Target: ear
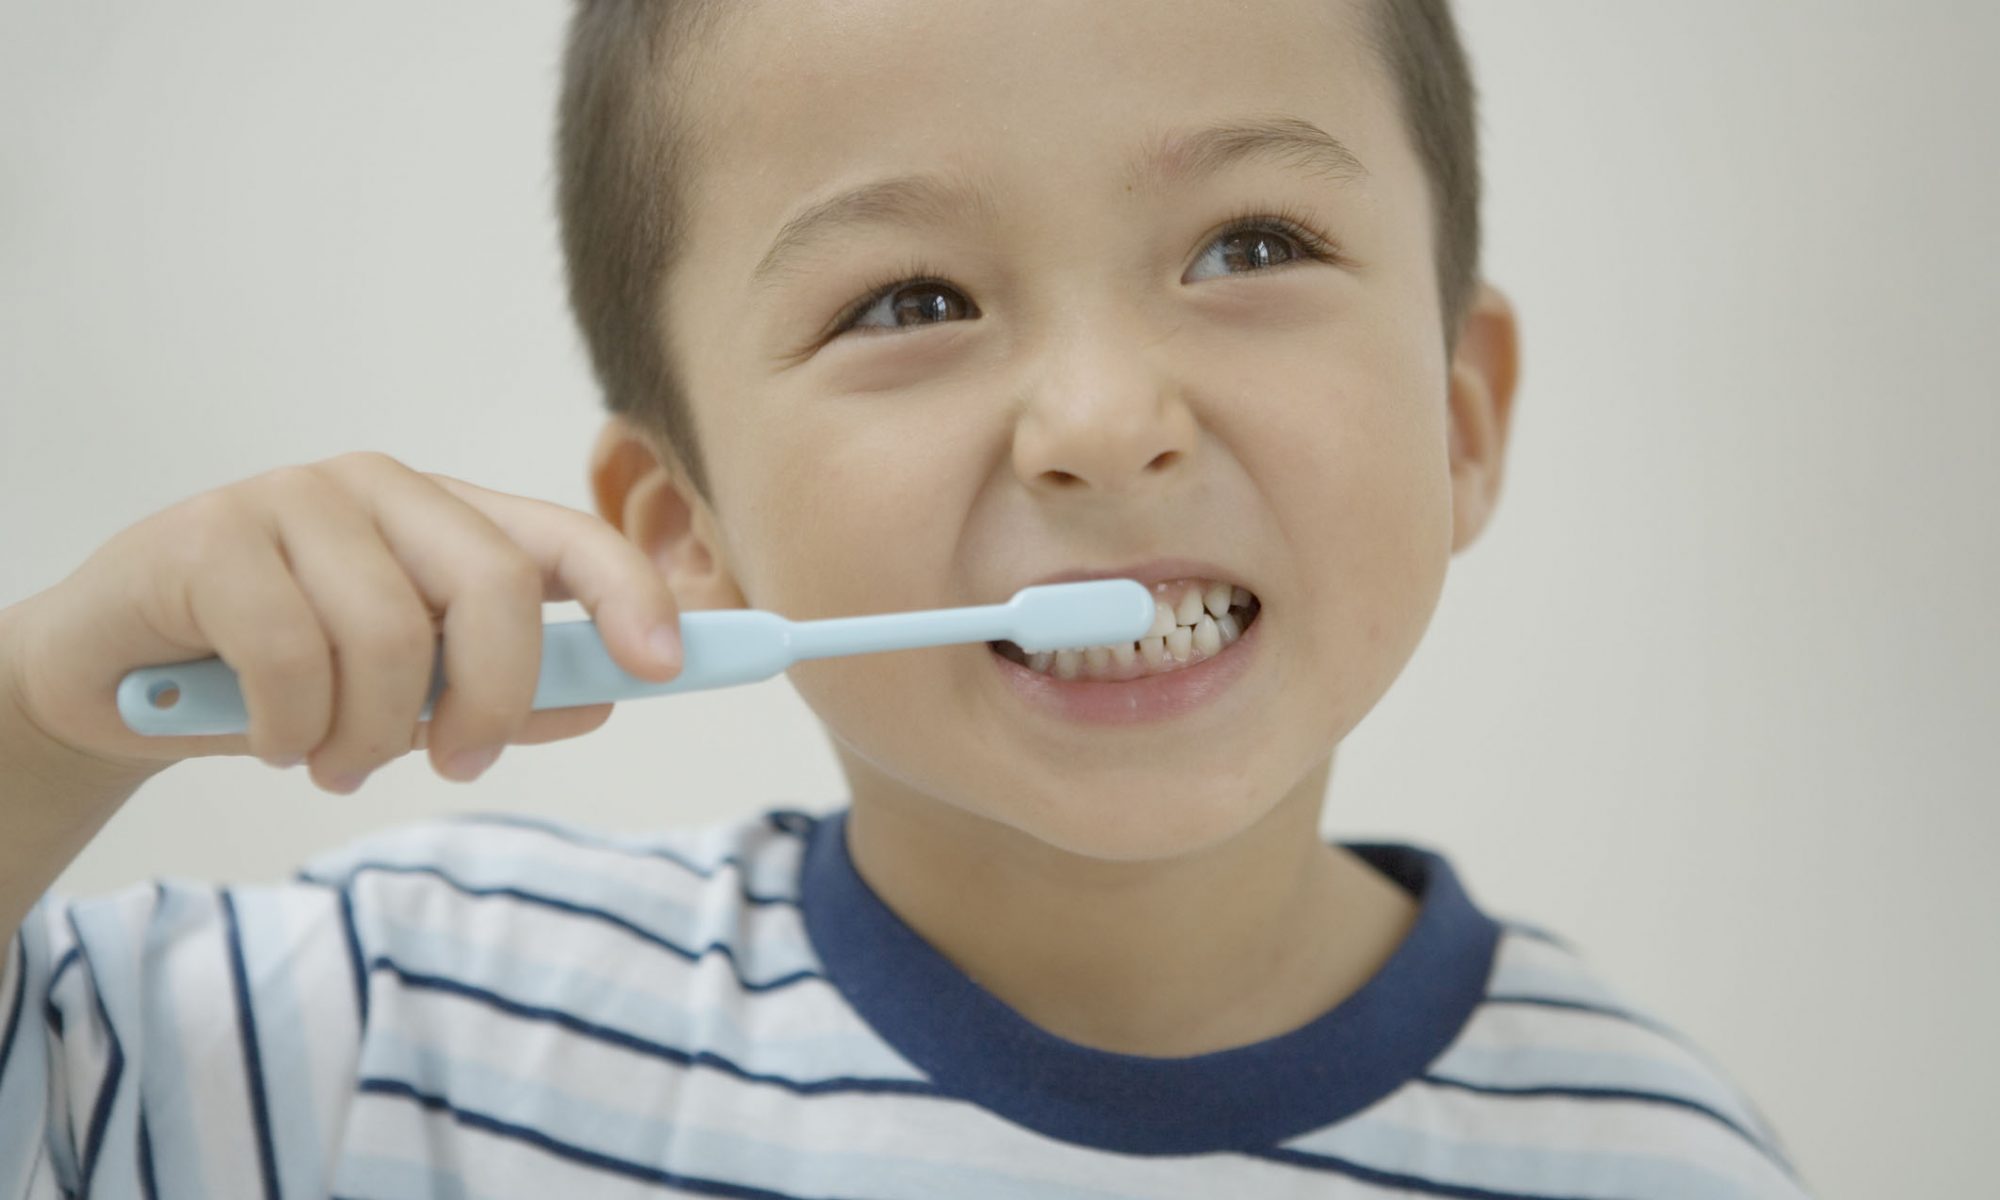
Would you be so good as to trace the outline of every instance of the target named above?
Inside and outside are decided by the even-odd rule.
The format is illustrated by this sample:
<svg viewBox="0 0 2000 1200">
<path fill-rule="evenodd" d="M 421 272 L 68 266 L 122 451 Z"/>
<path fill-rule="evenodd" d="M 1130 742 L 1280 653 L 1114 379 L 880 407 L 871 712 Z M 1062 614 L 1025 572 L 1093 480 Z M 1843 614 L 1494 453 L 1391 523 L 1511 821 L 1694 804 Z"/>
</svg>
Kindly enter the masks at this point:
<svg viewBox="0 0 2000 1200">
<path fill-rule="evenodd" d="M 1496 288 L 1482 281 L 1464 320 L 1451 367 L 1448 403 L 1449 409 L 1454 555 L 1473 542 L 1486 526 L 1497 503 L 1519 369 L 1519 333 L 1516 312 L 1507 297 Z"/>
<path fill-rule="evenodd" d="M 663 454 L 645 432 L 621 415 L 613 415 L 600 432 L 591 454 L 589 475 L 598 515 L 627 537 L 656 564 L 683 611 L 748 607 L 721 550 L 716 522 L 707 504 L 687 482 L 686 472 L 668 450 Z"/>
</svg>

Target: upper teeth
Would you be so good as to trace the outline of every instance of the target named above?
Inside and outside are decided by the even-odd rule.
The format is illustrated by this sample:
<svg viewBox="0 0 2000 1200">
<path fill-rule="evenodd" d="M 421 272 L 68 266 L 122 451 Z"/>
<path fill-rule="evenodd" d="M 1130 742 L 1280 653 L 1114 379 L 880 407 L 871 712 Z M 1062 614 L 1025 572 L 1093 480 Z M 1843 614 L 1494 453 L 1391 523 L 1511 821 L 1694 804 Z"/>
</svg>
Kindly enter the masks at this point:
<svg viewBox="0 0 2000 1200">
<path fill-rule="evenodd" d="M 1152 585 L 1155 601 L 1155 621 L 1138 642 L 1030 653 L 1026 657 L 1030 668 L 1066 679 L 1087 676 L 1126 675 L 1136 660 L 1143 658 L 1147 667 L 1157 669 L 1171 662 L 1179 664 L 1211 656 L 1241 635 L 1241 623 L 1231 609 L 1248 607 L 1254 598 L 1245 588 L 1215 580 L 1181 580 Z"/>
</svg>

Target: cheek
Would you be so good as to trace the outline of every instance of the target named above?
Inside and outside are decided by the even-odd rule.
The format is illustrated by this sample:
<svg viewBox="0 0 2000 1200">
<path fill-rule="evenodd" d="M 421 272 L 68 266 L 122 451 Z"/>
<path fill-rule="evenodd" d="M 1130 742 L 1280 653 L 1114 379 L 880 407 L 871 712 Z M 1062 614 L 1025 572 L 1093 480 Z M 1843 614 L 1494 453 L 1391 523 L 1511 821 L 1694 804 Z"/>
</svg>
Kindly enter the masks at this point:
<svg viewBox="0 0 2000 1200">
<path fill-rule="evenodd" d="M 943 647 L 801 662 L 787 672 L 792 685 L 835 741 L 875 765 L 875 769 L 927 794 L 943 796 L 963 793 L 967 774 L 978 776 L 991 773 L 977 764 L 995 762 L 977 744 L 981 736 L 979 710 L 962 692 L 973 668 L 991 670 L 983 658 L 991 653 L 982 645 Z"/>
<path fill-rule="evenodd" d="M 1270 550 L 1285 559 L 1281 572 L 1295 607 L 1274 610 L 1302 665 L 1286 682 L 1305 711 L 1322 714 L 1342 731 L 1360 718 L 1394 679 L 1421 638 L 1441 592 L 1451 546 L 1450 478 L 1445 436 L 1441 350 L 1427 355 L 1401 332 L 1359 330 L 1314 354 L 1312 363 L 1292 362 L 1265 393 L 1289 399 L 1258 410 L 1264 419 L 1237 430 L 1246 468 L 1276 527 Z"/>
<path fill-rule="evenodd" d="M 755 494 L 748 495 L 744 544 L 758 557 L 758 575 L 767 585 L 759 603 L 794 619 L 813 619 L 928 607 L 957 602 L 942 593 L 962 517 L 961 489 L 968 466 L 923 453 L 907 439 L 822 429 L 787 430 L 768 441 Z"/>
</svg>

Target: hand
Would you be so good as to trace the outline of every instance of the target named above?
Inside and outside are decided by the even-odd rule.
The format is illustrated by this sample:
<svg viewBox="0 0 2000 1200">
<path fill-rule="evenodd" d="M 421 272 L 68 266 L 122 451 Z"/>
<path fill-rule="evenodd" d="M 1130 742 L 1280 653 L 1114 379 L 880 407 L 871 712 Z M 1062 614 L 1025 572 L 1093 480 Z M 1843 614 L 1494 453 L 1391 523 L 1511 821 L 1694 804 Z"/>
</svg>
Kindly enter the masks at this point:
<svg viewBox="0 0 2000 1200">
<path fill-rule="evenodd" d="M 505 745 L 547 742 L 591 732 L 608 720 L 612 704 L 531 711 L 539 671 L 543 602 L 578 599 L 596 624 L 613 660 L 636 677 L 665 682 L 681 671 L 678 604 L 652 562 L 616 530 L 592 514 L 411 469 L 383 453 L 355 452 L 313 464 L 286 466 L 188 499 L 119 532 L 62 582 L 0 613 L 0 693 L 10 691 L 19 715 L 55 752 L 48 761 L 98 764 L 110 775 L 148 775 L 186 757 L 251 753 L 277 766 L 305 760 L 318 787 L 347 795 L 381 764 L 423 746 L 440 775 L 462 781 L 476 777 Z M 245 734 L 152 737 L 131 732 L 114 704 L 117 684 L 133 668 L 213 656 L 220 656 L 239 676 L 249 719 Z M 429 691 L 441 631 L 447 685 L 427 722 L 418 718 Z M 648 640 L 663 627 L 672 640 L 664 656 Z"/>
</svg>

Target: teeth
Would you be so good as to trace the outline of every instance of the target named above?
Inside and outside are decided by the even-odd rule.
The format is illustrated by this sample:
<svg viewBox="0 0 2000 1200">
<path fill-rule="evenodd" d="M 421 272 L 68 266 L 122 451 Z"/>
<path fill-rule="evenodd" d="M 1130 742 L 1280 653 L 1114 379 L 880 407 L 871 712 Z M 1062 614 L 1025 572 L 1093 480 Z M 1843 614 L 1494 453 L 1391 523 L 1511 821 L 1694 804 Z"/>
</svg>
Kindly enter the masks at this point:
<svg viewBox="0 0 2000 1200">
<path fill-rule="evenodd" d="M 1027 668 L 1065 680 L 1135 677 L 1134 666 L 1143 662 L 1142 672 L 1161 670 L 1210 658 L 1242 636 L 1242 623 L 1232 609 L 1248 608 L 1254 598 L 1245 588 L 1217 581 L 1184 581 L 1155 586 L 1154 622 L 1137 642 L 1024 653 Z"/>
<path fill-rule="evenodd" d="M 1224 583 L 1217 582 L 1210 585 L 1203 595 L 1203 605 L 1208 614 L 1219 620 L 1226 615 L 1232 602 L 1232 586 Z"/>
</svg>

